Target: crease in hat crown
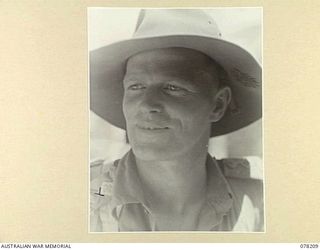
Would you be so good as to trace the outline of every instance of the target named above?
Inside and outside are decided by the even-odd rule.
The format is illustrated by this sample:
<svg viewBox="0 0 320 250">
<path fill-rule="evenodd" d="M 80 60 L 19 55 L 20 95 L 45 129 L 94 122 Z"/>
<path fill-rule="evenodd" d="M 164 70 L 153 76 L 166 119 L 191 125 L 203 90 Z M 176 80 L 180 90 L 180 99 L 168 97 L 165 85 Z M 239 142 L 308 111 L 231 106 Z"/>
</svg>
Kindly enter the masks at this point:
<svg viewBox="0 0 320 250">
<path fill-rule="evenodd" d="M 129 39 L 110 44 L 90 52 L 90 107 L 92 111 L 105 120 L 122 129 L 126 129 L 126 124 L 122 109 L 123 89 L 122 82 L 126 69 L 126 61 L 132 56 L 143 51 L 173 47 L 181 47 L 195 50 L 205 54 L 213 59 L 225 69 L 230 78 L 230 85 L 233 95 L 232 104 L 220 121 L 211 124 L 211 137 L 222 135 L 235 131 L 246 126 L 259 119 L 262 114 L 262 70 L 259 64 L 251 54 L 238 45 L 223 39 L 215 21 L 205 11 L 198 9 L 147 9 L 140 12 L 133 37 Z"/>
<path fill-rule="evenodd" d="M 216 23 L 210 15 L 206 14 L 203 10 L 191 9 L 151 9 L 147 10 L 142 10 L 139 15 L 135 31 L 132 38 L 154 37 L 158 36 L 183 35 L 208 36 L 218 38 L 222 35 Z"/>
</svg>

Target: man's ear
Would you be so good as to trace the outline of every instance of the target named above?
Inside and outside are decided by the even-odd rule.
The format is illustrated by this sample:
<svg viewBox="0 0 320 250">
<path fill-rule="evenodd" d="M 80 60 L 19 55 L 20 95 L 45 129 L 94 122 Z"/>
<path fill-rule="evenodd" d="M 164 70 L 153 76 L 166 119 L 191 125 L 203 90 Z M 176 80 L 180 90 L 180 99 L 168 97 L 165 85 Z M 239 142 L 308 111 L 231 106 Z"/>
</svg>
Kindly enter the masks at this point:
<svg viewBox="0 0 320 250">
<path fill-rule="evenodd" d="M 230 88 L 228 87 L 224 87 L 220 89 L 219 89 L 217 93 L 215 94 L 214 99 L 214 105 L 212 111 L 210 115 L 210 121 L 212 122 L 216 122 L 220 120 L 222 118 L 226 111 L 230 102 L 232 97 L 232 93 Z"/>
</svg>

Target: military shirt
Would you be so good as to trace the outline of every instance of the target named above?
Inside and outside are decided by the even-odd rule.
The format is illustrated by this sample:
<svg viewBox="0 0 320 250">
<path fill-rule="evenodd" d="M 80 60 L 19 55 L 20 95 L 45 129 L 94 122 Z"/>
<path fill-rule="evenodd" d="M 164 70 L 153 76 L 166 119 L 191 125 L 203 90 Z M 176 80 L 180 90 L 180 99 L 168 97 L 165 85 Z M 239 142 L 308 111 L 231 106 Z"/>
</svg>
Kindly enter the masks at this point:
<svg viewBox="0 0 320 250">
<path fill-rule="evenodd" d="M 250 159 L 229 159 L 217 160 L 208 154 L 206 162 L 207 174 L 206 204 L 201 210 L 197 224 L 193 231 L 236 231 L 255 232 L 264 231 L 263 187 L 261 169 L 260 164 Z M 159 231 L 156 219 L 148 207 L 148 198 L 144 191 L 139 178 L 133 152 L 129 151 L 123 158 L 112 163 L 97 162 L 100 168 L 99 176 L 90 182 L 90 232 L 141 231 Z"/>
</svg>

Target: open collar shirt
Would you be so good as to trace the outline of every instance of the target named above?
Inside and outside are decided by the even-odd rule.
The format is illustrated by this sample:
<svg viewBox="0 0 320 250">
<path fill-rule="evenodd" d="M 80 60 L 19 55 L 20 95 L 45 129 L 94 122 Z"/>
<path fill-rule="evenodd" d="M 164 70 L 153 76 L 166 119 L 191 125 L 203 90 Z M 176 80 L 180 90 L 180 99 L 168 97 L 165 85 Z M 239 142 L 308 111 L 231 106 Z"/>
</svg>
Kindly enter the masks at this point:
<svg viewBox="0 0 320 250">
<path fill-rule="evenodd" d="M 150 206 L 148 197 L 141 183 L 138 173 L 133 153 L 130 150 L 123 158 L 112 164 L 106 164 L 102 166 L 100 176 L 91 182 L 91 210 L 90 223 L 92 232 L 98 231 L 102 232 L 115 231 L 159 231 L 157 220 L 150 210 Z M 261 231 L 261 208 L 255 204 L 258 197 L 251 198 L 241 180 L 230 181 L 224 176 L 223 171 L 218 161 L 213 158 L 208 154 L 206 163 L 207 173 L 206 203 L 200 213 L 197 224 L 192 231 Z M 252 188 L 256 185 L 251 184 Z M 257 196 L 256 192 L 253 196 Z"/>
</svg>

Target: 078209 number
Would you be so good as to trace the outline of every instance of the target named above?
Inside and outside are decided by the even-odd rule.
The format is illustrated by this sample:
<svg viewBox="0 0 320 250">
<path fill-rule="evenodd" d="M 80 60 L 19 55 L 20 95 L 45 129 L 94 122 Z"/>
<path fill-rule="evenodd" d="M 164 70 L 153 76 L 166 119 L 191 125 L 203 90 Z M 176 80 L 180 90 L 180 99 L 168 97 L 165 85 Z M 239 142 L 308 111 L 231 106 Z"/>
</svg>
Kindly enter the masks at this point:
<svg viewBox="0 0 320 250">
<path fill-rule="evenodd" d="M 318 248 L 318 244 L 309 244 L 303 243 L 305 244 L 300 244 L 300 248 L 311 248 L 309 249 L 314 248 Z"/>
</svg>

